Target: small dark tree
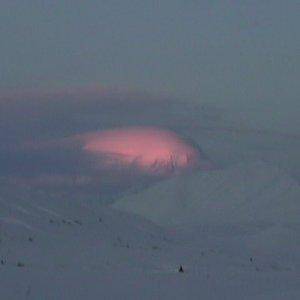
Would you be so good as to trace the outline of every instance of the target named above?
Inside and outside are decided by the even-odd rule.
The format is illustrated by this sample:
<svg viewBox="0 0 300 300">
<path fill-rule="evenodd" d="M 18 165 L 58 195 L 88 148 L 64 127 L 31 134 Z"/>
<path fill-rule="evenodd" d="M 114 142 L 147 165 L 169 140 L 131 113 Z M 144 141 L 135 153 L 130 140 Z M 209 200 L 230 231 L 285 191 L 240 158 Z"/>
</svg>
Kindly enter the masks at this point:
<svg viewBox="0 0 300 300">
<path fill-rule="evenodd" d="M 181 264 L 178 270 L 179 271 L 177 272 L 184 273 L 184 271 L 182 266 Z"/>
</svg>

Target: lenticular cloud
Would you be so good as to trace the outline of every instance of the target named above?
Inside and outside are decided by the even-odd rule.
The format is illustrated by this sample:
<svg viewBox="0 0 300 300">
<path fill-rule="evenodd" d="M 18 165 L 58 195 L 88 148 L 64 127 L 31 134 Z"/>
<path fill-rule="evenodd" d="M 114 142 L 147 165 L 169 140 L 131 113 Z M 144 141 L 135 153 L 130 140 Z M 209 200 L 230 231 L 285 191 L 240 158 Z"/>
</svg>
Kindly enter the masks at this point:
<svg viewBox="0 0 300 300">
<path fill-rule="evenodd" d="M 114 129 L 93 133 L 87 134 L 81 137 L 83 140 L 83 149 L 85 153 L 99 159 L 99 164 L 108 168 L 115 167 L 123 167 L 127 168 L 133 166 L 144 172 L 154 174 L 166 174 L 175 172 L 179 172 L 183 170 L 197 168 L 201 159 L 199 150 L 191 145 L 171 131 L 150 127 L 132 127 L 128 128 Z"/>
</svg>

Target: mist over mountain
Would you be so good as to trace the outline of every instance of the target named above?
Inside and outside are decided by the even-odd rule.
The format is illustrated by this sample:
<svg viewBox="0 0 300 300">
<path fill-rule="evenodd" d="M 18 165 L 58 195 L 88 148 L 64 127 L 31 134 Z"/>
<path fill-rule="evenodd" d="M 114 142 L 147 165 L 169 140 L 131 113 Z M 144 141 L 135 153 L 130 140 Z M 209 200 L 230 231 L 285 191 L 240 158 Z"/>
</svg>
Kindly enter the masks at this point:
<svg viewBox="0 0 300 300">
<path fill-rule="evenodd" d="M 300 243 L 298 218 L 300 210 L 299 138 L 295 134 L 253 127 L 233 111 L 207 105 L 199 105 L 170 98 L 137 93 L 90 88 L 56 92 L 1 95 L 1 107 L 0 188 L 0 249 L 1 293 L 8 299 L 91 299 L 102 296 L 109 299 L 138 297 L 144 299 L 153 299 L 158 293 L 168 299 L 219 299 L 224 296 L 228 298 L 275 299 L 279 295 L 296 300 L 299 294 Z M 214 168 L 196 168 L 186 172 L 172 172 L 167 176 L 154 176 L 138 169 L 135 160 L 125 167 L 119 162 L 129 157 L 110 155 L 104 159 L 84 151 L 86 144 L 89 149 L 106 152 L 106 139 L 99 139 L 99 132 L 109 132 L 118 128 L 147 128 L 151 126 L 172 132 L 199 154 L 200 162 L 211 162 Z M 122 142 L 123 133 L 117 139 L 121 152 L 131 148 Z M 84 137 L 92 137 L 90 145 Z M 113 160 L 118 166 L 109 164 Z"/>
</svg>

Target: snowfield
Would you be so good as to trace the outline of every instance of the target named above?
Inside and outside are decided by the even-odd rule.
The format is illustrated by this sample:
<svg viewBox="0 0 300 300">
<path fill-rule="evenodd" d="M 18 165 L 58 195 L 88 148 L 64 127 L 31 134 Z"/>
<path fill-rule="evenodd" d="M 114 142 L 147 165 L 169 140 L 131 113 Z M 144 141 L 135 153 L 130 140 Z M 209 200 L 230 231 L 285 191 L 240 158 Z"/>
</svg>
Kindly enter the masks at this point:
<svg viewBox="0 0 300 300">
<path fill-rule="evenodd" d="M 161 225 L 171 225 L 212 223 L 212 224 L 261 222 L 266 223 L 293 223 L 298 221 L 300 210 L 299 200 L 300 188 L 298 182 L 279 169 L 262 162 L 252 162 L 250 163 L 242 163 L 226 169 L 209 172 L 199 172 L 183 178 L 177 177 L 160 183 L 140 194 L 126 196 L 114 204 L 116 208 L 142 215 Z"/>
<path fill-rule="evenodd" d="M 209 172 L 200 171 L 171 178 L 157 183 L 139 192 L 129 192 L 112 201 L 99 200 L 81 197 L 71 194 L 52 194 L 46 191 L 9 183 L 3 179 L 0 186 L 0 298 L 4 300 L 37 299 L 189 299 L 300 299 L 300 212 L 299 157 L 300 143 L 297 137 L 219 124 L 215 126 L 193 128 L 194 139 L 218 166 L 216 170 Z M 180 128 L 183 133 L 192 131 L 188 126 Z M 184 272 L 177 272 L 182 265 Z"/>
</svg>

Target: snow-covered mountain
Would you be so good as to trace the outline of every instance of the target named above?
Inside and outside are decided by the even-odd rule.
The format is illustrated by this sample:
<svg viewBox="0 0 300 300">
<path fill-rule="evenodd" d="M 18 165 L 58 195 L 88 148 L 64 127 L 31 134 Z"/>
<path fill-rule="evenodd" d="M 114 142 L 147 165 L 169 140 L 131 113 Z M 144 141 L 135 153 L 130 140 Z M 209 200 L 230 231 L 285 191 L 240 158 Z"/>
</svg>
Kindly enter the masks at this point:
<svg viewBox="0 0 300 300">
<path fill-rule="evenodd" d="M 295 136 L 249 129 L 234 123 L 219 120 L 203 125 L 199 122 L 182 124 L 177 128 L 179 133 L 192 139 L 218 168 L 209 172 L 199 171 L 170 178 L 151 185 L 143 190 L 133 188 L 117 199 L 102 195 L 99 199 L 91 192 L 47 189 L 1 178 L 0 184 L 0 299 L 193 299 L 300 299 L 300 232 L 299 139 Z M 178 272 L 181 264 L 184 272 Z"/>
</svg>

